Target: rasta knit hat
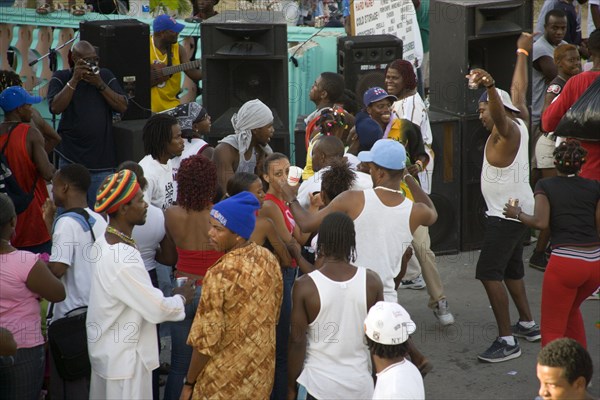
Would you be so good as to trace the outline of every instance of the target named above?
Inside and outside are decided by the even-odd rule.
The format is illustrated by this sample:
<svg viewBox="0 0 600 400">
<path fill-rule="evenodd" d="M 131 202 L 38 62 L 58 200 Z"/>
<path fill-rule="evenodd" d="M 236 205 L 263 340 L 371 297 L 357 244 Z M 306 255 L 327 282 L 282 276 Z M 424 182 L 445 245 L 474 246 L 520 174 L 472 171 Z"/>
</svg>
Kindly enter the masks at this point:
<svg viewBox="0 0 600 400">
<path fill-rule="evenodd" d="M 244 191 L 226 199 L 214 205 L 210 213 L 211 216 L 232 232 L 248 240 L 254 230 L 256 222 L 256 217 L 255 212 L 260 208 L 260 204 L 254 195 L 250 192 Z"/>
<path fill-rule="evenodd" d="M 135 173 L 130 170 L 125 169 L 113 174 L 107 176 L 98 190 L 94 210 L 99 213 L 105 212 L 109 214 L 116 212 L 120 205 L 129 203 L 140 189 Z"/>
</svg>

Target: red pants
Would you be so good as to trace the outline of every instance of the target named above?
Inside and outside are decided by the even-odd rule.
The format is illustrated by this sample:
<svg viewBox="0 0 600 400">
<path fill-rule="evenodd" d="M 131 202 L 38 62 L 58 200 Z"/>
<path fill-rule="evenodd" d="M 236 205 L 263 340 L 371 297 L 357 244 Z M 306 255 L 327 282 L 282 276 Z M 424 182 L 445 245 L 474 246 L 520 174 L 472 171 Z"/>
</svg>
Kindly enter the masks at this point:
<svg viewBox="0 0 600 400">
<path fill-rule="evenodd" d="M 552 253 L 544 274 L 542 293 L 541 320 L 542 347 L 556 339 L 564 337 L 572 338 L 587 348 L 586 338 L 584 325 L 580 310 L 580 304 L 600 286 L 600 261 L 587 261 L 559 256 Z"/>
</svg>

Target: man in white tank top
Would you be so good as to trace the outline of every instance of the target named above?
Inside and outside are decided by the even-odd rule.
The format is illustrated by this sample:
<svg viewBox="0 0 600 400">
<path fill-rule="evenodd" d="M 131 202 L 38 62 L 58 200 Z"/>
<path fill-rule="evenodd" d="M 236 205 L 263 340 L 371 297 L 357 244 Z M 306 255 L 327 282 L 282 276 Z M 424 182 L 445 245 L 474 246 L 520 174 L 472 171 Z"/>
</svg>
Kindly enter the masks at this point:
<svg viewBox="0 0 600 400">
<path fill-rule="evenodd" d="M 294 190 L 288 186 L 286 176 L 282 177 L 280 185 L 297 224 L 305 232 L 316 232 L 326 216 L 337 211 L 345 213 L 355 222 L 356 232 L 357 265 L 364 266 L 376 272 L 383 282 L 385 301 L 398 302 L 396 289 L 402 278 L 400 273 L 403 254 L 412 241 L 412 234 L 420 225 L 431 226 L 437 219 L 437 213 L 431 200 L 412 176 L 405 174 L 406 151 L 402 144 L 392 139 L 381 139 L 374 144 L 371 151 L 358 153 L 361 162 L 368 164 L 374 188 L 362 191 L 351 190 L 342 193 L 324 208 L 315 213 L 310 213 L 303 209 L 296 198 Z M 426 367 L 427 361 L 422 355 L 411 353 L 411 359 L 421 369 Z M 399 189 L 403 178 L 413 195 L 414 202 L 406 198 Z"/>
<path fill-rule="evenodd" d="M 527 229 L 520 221 L 503 217 L 502 209 L 509 198 L 518 199 L 523 210 L 533 210 L 533 194 L 529 184 L 528 131 L 529 115 L 526 103 L 527 77 L 527 57 L 532 48 L 532 35 L 523 33 L 517 43 L 517 60 L 512 86 L 512 100 L 507 92 L 495 88 L 495 81 L 489 73 L 480 69 L 473 70 L 471 77 L 475 83 L 484 86 L 486 90 L 479 102 L 479 115 L 483 125 L 491 133 L 485 145 L 481 182 L 481 189 L 488 209 L 484 242 L 476 269 L 476 278 L 482 282 L 492 307 L 498 328 L 498 337 L 486 351 L 477 356 L 481 362 L 501 362 L 519 357 L 522 353 L 515 335 L 535 342 L 541 338 L 539 327 L 533 320 L 527 298 L 523 279 L 524 271 L 522 258 L 523 244 Z M 511 327 L 508 303 L 507 288 L 519 312 L 519 321 Z"/>
<path fill-rule="evenodd" d="M 354 222 L 344 213 L 336 212 L 325 217 L 319 232 L 318 252 L 324 263 L 321 268 L 299 278 L 294 285 L 289 354 L 288 385 L 288 395 L 297 394 L 297 381 L 306 388 L 310 397 L 316 399 L 372 399 L 374 384 L 370 369 L 369 352 L 363 340 L 363 323 L 371 306 L 383 299 L 383 286 L 378 275 L 373 271 L 351 265 L 356 255 Z"/>
</svg>

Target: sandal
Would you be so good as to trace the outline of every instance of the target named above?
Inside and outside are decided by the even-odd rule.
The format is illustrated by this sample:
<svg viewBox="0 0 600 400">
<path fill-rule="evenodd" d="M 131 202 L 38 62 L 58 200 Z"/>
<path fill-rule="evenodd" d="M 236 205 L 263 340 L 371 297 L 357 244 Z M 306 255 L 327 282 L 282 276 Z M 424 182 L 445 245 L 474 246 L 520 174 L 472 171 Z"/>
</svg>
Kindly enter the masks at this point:
<svg viewBox="0 0 600 400">
<path fill-rule="evenodd" d="M 82 16 L 86 14 L 86 12 L 87 8 L 85 6 L 77 5 L 73 5 L 71 8 L 71 14 L 74 16 Z"/>
<path fill-rule="evenodd" d="M 54 11 L 54 10 L 51 4 L 44 4 L 37 8 L 36 9 L 36 13 L 42 15 L 46 15 Z"/>
</svg>

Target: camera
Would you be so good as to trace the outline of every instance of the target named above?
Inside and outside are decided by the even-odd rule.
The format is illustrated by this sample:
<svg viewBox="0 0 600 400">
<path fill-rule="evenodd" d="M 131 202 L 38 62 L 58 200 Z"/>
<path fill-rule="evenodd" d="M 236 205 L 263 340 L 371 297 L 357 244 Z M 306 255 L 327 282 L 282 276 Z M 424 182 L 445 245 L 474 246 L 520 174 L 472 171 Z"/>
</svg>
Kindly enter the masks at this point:
<svg viewBox="0 0 600 400">
<path fill-rule="evenodd" d="M 93 74 L 99 74 L 100 70 L 97 64 L 96 63 L 88 62 L 86 60 L 86 65 L 90 68 Z"/>
</svg>

